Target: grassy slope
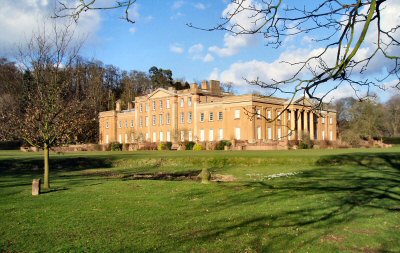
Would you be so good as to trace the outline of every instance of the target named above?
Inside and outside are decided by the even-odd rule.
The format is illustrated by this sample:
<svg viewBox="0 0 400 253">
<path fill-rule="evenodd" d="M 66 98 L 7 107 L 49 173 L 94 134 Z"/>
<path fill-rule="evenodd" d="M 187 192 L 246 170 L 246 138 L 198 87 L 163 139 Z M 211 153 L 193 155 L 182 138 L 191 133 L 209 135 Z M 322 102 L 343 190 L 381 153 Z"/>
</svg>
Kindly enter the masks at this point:
<svg viewBox="0 0 400 253">
<path fill-rule="evenodd" d="M 0 251 L 31 252 L 67 251 L 80 252 L 150 252 L 193 251 L 222 252 L 337 252 L 400 252 L 399 230 L 400 226 L 400 147 L 389 149 L 337 150 L 308 150 L 269 152 L 120 152 L 78 153 L 53 156 L 51 173 L 53 190 L 38 197 L 30 196 L 30 185 L 33 178 L 41 176 L 41 154 L 0 151 Z M 239 181 L 231 183 L 215 183 L 206 186 L 193 181 L 129 180 L 129 176 L 136 173 L 159 172 L 196 172 L 206 166 L 214 173 L 234 175 Z M 269 179 L 265 176 L 282 172 L 297 172 L 294 176 Z"/>
</svg>

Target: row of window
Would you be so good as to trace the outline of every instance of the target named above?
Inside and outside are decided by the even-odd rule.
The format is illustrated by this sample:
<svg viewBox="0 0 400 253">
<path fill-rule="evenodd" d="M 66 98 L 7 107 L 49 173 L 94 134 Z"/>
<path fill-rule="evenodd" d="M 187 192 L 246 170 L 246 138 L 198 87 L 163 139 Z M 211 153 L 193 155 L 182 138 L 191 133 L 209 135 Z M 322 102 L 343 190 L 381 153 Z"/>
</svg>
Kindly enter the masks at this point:
<svg viewBox="0 0 400 253">
<path fill-rule="evenodd" d="M 185 113 L 181 111 L 180 116 L 180 123 L 183 124 L 185 123 Z M 238 110 L 235 110 L 234 119 L 240 119 L 240 109 L 236 109 Z M 209 112 L 208 116 L 208 120 L 210 121 L 214 121 L 214 112 Z M 188 112 L 188 116 L 187 114 L 188 119 L 187 123 L 192 123 L 192 112 Z M 204 122 L 205 120 L 205 113 L 203 112 L 201 113 L 200 114 L 200 122 Z M 155 125 L 157 124 L 157 120 L 156 115 L 152 115 L 152 124 Z M 163 114 L 159 114 L 159 125 L 163 125 Z M 170 115 L 168 112 L 166 115 L 166 124 L 170 124 Z M 223 112 L 219 111 L 221 112 L 218 112 L 218 120 L 223 120 Z M 271 111 L 267 111 L 267 119 L 271 119 Z M 148 120 L 148 116 L 146 116 L 145 119 L 145 126 L 148 126 L 149 124 Z M 139 121 L 139 126 L 142 127 L 143 125 L 142 119 L 140 116 Z M 333 118 L 329 116 L 329 124 L 332 125 L 333 123 Z M 321 117 L 321 123 L 325 125 L 325 117 Z M 131 128 L 135 127 L 134 126 L 134 122 L 135 121 L 131 120 L 130 125 Z M 260 111 L 258 108 L 257 113 L 257 118 L 261 117 Z M 123 121 L 119 121 L 119 128 L 122 128 Z M 128 128 L 128 122 L 126 119 L 125 123 L 125 127 Z M 109 123 L 107 120 L 106 124 L 106 128 L 109 128 Z M 289 112 L 288 116 L 288 120 L 290 120 L 290 116 L 291 114 Z M 280 114 L 277 119 L 280 120 Z"/>
<path fill-rule="evenodd" d="M 164 103 L 163 100 L 159 100 L 159 101 L 152 101 L 152 110 L 155 111 L 157 107 L 157 102 L 160 110 L 163 110 Z M 170 109 L 171 105 L 170 104 L 170 99 L 167 99 L 165 102 L 166 108 L 169 109 Z M 192 98 L 190 97 L 187 98 L 187 103 L 190 108 L 192 105 Z M 185 102 L 184 98 L 180 98 L 180 107 L 184 107 Z M 139 105 L 139 112 L 143 112 L 143 105 L 141 102 Z M 145 103 L 145 111 L 148 112 L 149 110 L 149 103 Z"/>
</svg>

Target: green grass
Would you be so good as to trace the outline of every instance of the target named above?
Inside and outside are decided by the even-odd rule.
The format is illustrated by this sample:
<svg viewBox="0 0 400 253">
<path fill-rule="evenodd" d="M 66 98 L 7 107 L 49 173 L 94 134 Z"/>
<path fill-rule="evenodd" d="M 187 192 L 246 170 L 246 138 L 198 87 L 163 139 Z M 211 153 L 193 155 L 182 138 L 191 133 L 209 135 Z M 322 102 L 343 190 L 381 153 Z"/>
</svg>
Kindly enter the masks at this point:
<svg viewBox="0 0 400 253">
<path fill-rule="evenodd" d="M 15 151 L 0 151 L 0 252 L 400 252 L 400 146 L 389 149 L 306 150 L 261 152 L 191 151 L 113 152 L 73 153 L 51 156 L 51 190 L 37 197 L 31 196 L 31 182 L 42 175 L 42 158 L 40 153 L 23 153 Z M 132 175 L 140 173 L 197 174 L 203 168 L 207 168 L 214 174 L 233 175 L 237 180 L 233 182 L 224 182 L 205 185 L 193 180 L 132 180 Z M 288 176 L 271 178 L 276 173 L 294 173 Z"/>
</svg>

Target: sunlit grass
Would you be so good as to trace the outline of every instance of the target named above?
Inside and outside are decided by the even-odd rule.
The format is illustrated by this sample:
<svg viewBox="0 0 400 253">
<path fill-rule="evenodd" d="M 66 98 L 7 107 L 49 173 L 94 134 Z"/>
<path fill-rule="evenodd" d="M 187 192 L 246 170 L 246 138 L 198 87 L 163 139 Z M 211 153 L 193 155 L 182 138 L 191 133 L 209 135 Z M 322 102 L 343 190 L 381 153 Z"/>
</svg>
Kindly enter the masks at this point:
<svg viewBox="0 0 400 253">
<path fill-rule="evenodd" d="M 31 180 L 41 176 L 41 154 L 10 151 L 0 151 L 0 243 L 1 251 L 22 252 L 121 252 L 191 252 L 400 252 L 400 242 L 398 234 L 400 224 L 400 147 L 389 149 L 311 150 L 256 152 L 201 152 L 183 151 L 67 153 L 51 156 L 51 191 L 36 197 L 31 196 Z M 196 172 L 206 167 L 214 174 L 232 175 L 237 181 L 204 185 L 192 180 L 130 180 L 131 176 L 140 173 L 169 173 Z"/>
</svg>

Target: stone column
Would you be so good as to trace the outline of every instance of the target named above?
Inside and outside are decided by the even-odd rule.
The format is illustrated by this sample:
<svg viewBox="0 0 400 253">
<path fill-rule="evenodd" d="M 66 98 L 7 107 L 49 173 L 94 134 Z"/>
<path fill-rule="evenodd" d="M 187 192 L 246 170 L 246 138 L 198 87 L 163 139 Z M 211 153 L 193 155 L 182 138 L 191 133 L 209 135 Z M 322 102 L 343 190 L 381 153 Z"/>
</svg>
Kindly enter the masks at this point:
<svg viewBox="0 0 400 253">
<path fill-rule="evenodd" d="M 301 118 L 302 114 L 301 116 L 302 111 L 299 108 L 297 116 L 297 140 L 301 140 L 302 130 L 302 116 Z"/>
<path fill-rule="evenodd" d="M 256 140 L 255 131 L 256 133 L 255 127 L 256 129 L 256 120 L 258 119 L 257 116 L 257 108 L 252 108 L 253 113 L 252 124 L 252 131 L 251 129 L 252 133 L 251 134 L 252 138 L 252 142 L 255 142 Z"/>
<path fill-rule="evenodd" d="M 304 132 L 307 133 L 308 133 L 308 111 L 304 110 Z"/>
<path fill-rule="evenodd" d="M 266 118 L 265 120 L 266 114 L 266 109 L 265 107 L 261 107 L 261 138 L 263 142 L 266 140 Z"/>
<path fill-rule="evenodd" d="M 291 133 L 290 140 L 294 140 L 296 139 L 295 136 L 296 132 L 295 131 L 295 120 L 296 122 L 295 114 L 295 110 L 293 109 L 289 110 L 291 111 L 290 114 L 291 114 L 290 125 L 291 125 L 290 128 Z"/>
<path fill-rule="evenodd" d="M 314 115 L 312 111 L 310 111 L 310 139 L 313 140 L 314 140 Z"/>
<path fill-rule="evenodd" d="M 282 111 L 281 120 L 281 134 L 282 136 L 281 135 L 282 140 L 287 139 L 287 133 L 288 135 L 287 126 L 287 110 L 283 110 L 285 111 Z"/>
</svg>

